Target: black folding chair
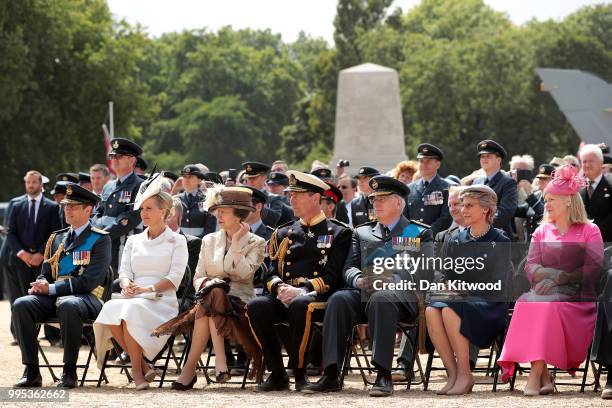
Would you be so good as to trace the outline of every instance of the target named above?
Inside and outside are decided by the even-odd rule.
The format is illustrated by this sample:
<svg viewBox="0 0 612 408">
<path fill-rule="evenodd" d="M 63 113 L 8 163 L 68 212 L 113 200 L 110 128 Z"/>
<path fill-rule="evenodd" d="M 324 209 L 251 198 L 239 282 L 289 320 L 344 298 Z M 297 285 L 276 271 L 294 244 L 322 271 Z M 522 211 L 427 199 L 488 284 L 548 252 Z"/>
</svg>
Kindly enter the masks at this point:
<svg viewBox="0 0 612 408">
<path fill-rule="evenodd" d="M 162 349 L 152 361 L 146 361 L 152 364 L 154 369 L 161 370 L 161 374 L 159 382 L 159 388 L 161 388 L 165 382 L 170 382 L 174 380 L 166 379 L 169 363 L 172 358 L 176 365 L 176 373 L 179 374 L 184 356 L 185 348 L 183 348 L 181 356 L 177 357 L 173 349 L 175 340 L 175 336 L 171 335 Z M 133 381 L 129 372 L 131 368 L 131 363 L 110 364 L 108 360 L 112 350 L 108 350 L 105 355 L 102 368 L 97 383 L 97 387 L 100 387 L 102 381 L 105 376 L 105 370 L 108 368 L 119 368 L 123 370 L 129 382 Z M 185 307 L 188 300 L 189 291 L 187 286 L 192 284 L 192 275 L 189 266 L 187 266 L 181 282 L 177 290 L 183 288 L 182 295 L 179 299 L 179 310 Z M 113 343 L 117 356 L 122 352 L 117 349 L 115 344 Z M 163 362 L 157 365 L 158 360 Z"/>
<path fill-rule="evenodd" d="M 88 319 L 83 322 L 83 341 L 85 341 L 89 349 L 85 364 L 77 364 L 75 368 L 84 370 L 80 380 L 81 388 L 85 382 L 96 382 L 99 380 L 90 380 L 86 379 L 92 357 L 92 355 L 95 359 L 95 343 L 93 333 L 93 324 L 96 319 Z M 63 368 L 63 364 L 51 364 L 39 342 L 37 344 L 38 351 L 45 364 L 39 364 L 39 367 L 48 369 L 54 382 L 60 381 L 52 368 Z M 109 267 L 104 283 L 104 291 L 102 297 L 103 302 L 107 301 L 111 298 L 113 279 L 113 268 Z M 60 323 L 58 318 L 50 318 L 37 324 L 36 331 L 38 333 L 44 324 L 59 328 Z M 104 381 L 108 383 L 107 377 L 103 377 Z"/>
</svg>

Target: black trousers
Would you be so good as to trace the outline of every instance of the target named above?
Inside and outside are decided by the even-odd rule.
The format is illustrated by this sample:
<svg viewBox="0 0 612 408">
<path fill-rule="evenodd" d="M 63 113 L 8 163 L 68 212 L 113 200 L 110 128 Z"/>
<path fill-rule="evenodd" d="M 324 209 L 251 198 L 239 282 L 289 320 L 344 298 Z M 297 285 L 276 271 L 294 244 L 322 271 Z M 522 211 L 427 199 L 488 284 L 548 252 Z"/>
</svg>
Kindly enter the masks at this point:
<svg viewBox="0 0 612 408">
<path fill-rule="evenodd" d="M 28 294 L 27 293 L 31 282 L 34 282 L 40 273 L 40 267 L 30 267 L 18 258 L 14 257 L 11 261 L 11 265 L 7 267 L 6 271 L 7 273 L 6 277 L 7 289 L 11 310 L 14 303 L 17 299 Z M 14 338 L 16 336 L 12 322 L 10 328 Z"/>
<path fill-rule="evenodd" d="M 273 373 L 279 373 L 285 371 L 281 353 L 281 344 L 275 326 L 280 323 L 287 322 L 289 327 L 289 333 L 286 346 L 289 357 L 289 367 L 295 370 L 305 368 L 311 332 L 311 322 L 316 321 L 321 321 L 325 311 L 325 303 L 315 296 L 298 296 L 287 307 L 273 295 L 255 297 L 247 306 L 247 314 L 252 329 L 258 341 L 261 346 L 266 365 Z"/>
<path fill-rule="evenodd" d="M 357 323 L 362 323 L 367 319 L 373 351 L 372 362 L 378 367 L 391 370 L 393 362 L 395 339 L 398 321 L 416 317 L 417 309 L 415 304 L 398 298 L 396 293 L 380 291 L 374 292 L 366 302 L 362 298 L 361 291 L 354 289 L 346 289 L 334 293 L 328 301 L 324 320 L 323 333 L 323 360 L 324 368 L 334 364 L 341 370 L 347 345 L 352 333 L 353 328 Z"/>
<path fill-rule="evenodd" d="M 38 364 L 37 334 L 36 325 L 47 319 L 57 317 L 60 323 L 60 330 L 64 349 L 63 364 L 76 364 L 83 332 L 83 321 L 89 319 L 95 319 L 102 306 L 92 294 L 64 297 L 56 308 L 56 296 L 30 295 L 19 298 L 13 305 L 12 321 L 22 355 L 22 364 Z"/>
</svg>

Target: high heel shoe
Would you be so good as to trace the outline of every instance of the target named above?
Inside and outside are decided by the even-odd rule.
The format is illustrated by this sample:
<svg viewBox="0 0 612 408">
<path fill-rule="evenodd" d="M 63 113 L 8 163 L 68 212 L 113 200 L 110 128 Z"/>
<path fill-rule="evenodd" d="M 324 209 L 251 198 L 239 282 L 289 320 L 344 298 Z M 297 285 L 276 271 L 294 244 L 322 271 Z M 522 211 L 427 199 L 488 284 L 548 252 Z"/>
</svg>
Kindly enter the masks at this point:
<svg viewBox="0 0 612 408">
<path fill-rule="evenodd" d="M 142 391 L 147 389 L 151 386 L 150 385 L 148 382 L 144 382 L 135 386 L 135 390 L 140 391 Z"/>
<path fill-rule="evenodd" d="M 524 396 L 531 397 L 540 395 L 540 390 L 535 388 L 532 389 L 532 388 L 525 387 L 523 392 Z"/>
<path fill-rule="evenodd" d="M 216 375 L 216 382 L 221 383 L 225 383 L 231 380 L 231 376 L 229 372 L 227 371 L 222 371 L 217 374 Z"/>
<path fill-rule="evenodd" d="M 447 391 L 445 395 L 463 395 L 470 394 L 472 391 L 474 384 L 474 382 L 471 383 L 466 385 L 467 386 L 462 389 L 457 391 L 450 391 L 452 390 Z"/>
<path fill-rule="evenodd" d="M 144 375 L 144 378 L 146 382 L 151 383 L 155 378 L 158 374 L 156 370 L 153 366 L 149 365 L 148 368 L 148 369 Z"/>
<path fill-rule="evenodd" d="M 554 393 L 554 384 L 551 382 L 545 385 L 540 388 L 539 393 L 541 395 L 548 395 Z"/>
<path fill-rule="evenodd" d="M 171 385 L 172 390 L 184 391 L 192 389 L 197 381 L 197 376 L 195 373 L 194 376 L 192 380 L 189 384 L 184 384 L 177 381 L 173 381 Z"/>
</svg>

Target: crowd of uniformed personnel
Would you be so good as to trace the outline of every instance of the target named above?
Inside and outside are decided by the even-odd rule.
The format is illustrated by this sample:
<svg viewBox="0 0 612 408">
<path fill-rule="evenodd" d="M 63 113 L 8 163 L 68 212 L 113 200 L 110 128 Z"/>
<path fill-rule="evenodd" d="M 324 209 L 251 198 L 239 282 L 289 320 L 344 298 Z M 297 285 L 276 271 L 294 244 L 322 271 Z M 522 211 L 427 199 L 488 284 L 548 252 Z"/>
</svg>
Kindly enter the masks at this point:
<svg viewBox="0 0 612 408">
<path fill-rule="evenodd" d="M 462 210 L 462 188 L 480 185 L 470 192 L 496 198 L 488 226 L 511 241 L 527 243 L 545 215 L 546 189 L 558 170 L 570 166 L 586 181 L 580 192 L 587 215 L 599 229 L 604 242 L 612 241 L 612 176 L 606 146 L 586 145 L 577 156 L 557 158 L 536 167 L 530 155 L 512 156 L 508 171 L 503 168 L 508 156 L 506 149 L 494 140 L 484 140 L 475 147 L 475 166 L 480 168 L 462 178 L 438 173 L 445 157 L 442 148 L 426 142 L 417 146 L 416 160 L 398 163 L 387 174 L 367 165 L 353 170 L 347 161 L 340 161 L 334 169 L 317 161 L 309 171 L 292 171 L 281 159 L 269 165 L 253 161 L 243 162 L 241 168 L 215 172 L 199 163 L 185 165 L 178 174 L 162 171 L 162 190 L 173 196 L 178 215 L 167 225 L 187 238 L 191 269 L 195 269 L 203 237 L 220 231 L 215 214 L 206 207 L 207 191 L 217 185 L 248 187 L 252 208 L 244 220 L 250 227 L 250 232 L 267 240 L 263 272 L 252 277 L 259 294 L 246 305 L 246 315 L 270 376 L 256 387 L 258 391 L 289 390 L 289 374 L 295 378 L 295 390 L 310 393 L 340 391 L 345 345 L 355 325 L 362 324 L 359 336 L 370 341 L 377 377 L 369 395 L 382 397 L 393 393 L 393 380 L 412 380 L 417 332 L 417 328 L 402 336 L 397 362 L 393 363 L 398 321 L 417 320 L 424 331 L 418 295 L 406 292 L 372 292 L 365 272 L 367 244 L 389 242 L 406 250 L 413 256 L 433 256 L 433 242 L 448 243 L 462 234 L 475 240 L 489 233 L 487 229 L 477 236 Z M 42 384 L 37 357 L 35 324 L 49 317 L 59 317 L 61 332 L 45 327 L 45 338 L 64 348 L 64 373 L 58 386 L 71 388 L 76 385 L 76 360 L 83 330 L 81 321 L 95 318 L 102 307 L 100 291 L 108 270 L 118 277 L 123 249 L 129 236 L 147 232 L 133 203 L 146 186 L 146 181 L 154 171 L 142 157 L 142 148 L 130 139 L 111 139 L 110 168 L 103 164 L 92 165 L 88 172 L 60 173 L 47 199 L 44 195 L 44 176 L 35 169 L 24 176 L 25 194 L 10 200 L 5 219 L 5 236 L 0 261 L 12 309 L 11 330 L 26 368 L 16 387 L 36 387 Z M 612 368 L 612 312 L 605 301 L 598 309 L 593 361 Z M 324 370 L 320 381 L 311 384 L 306 373 L 319 366 Z M 468 335 L 470 365 L 477 359 L 478 348 Z M 322 337 L 314 341 L 312 325 L 314 321 L 323 322 Z M 601 397 L 612 398 L 612 380 L 610 376 Z M 75 299 L 56 304 L 56 299 L 68 296 Z M 281 353 L 284 347 L 289 358 L 286 364 Z M 187 389 L 189 384 L 178 384 L 172 388 Z M 610 297 L 610 288 L 605 285 L 604 296 Z M 279 323 L 286 329 L 279 337 Z"/>
</svg>

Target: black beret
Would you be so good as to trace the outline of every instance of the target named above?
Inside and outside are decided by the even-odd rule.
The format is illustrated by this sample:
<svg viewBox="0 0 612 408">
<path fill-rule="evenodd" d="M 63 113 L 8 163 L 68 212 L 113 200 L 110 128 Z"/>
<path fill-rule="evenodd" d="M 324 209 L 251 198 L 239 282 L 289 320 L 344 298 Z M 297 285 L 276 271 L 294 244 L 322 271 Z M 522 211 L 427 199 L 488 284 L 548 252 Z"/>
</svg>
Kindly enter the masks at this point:
<svg viewBox="0 0 612 408">
<path fill-rule="evenodd" d="M 330 169 L 326 168 L 320 168 L 310 172 L 310 174 L 314 175 L 322 179 L 326 178 L 330 178 L 333 177 L 332 172 Z"/>
<path fill-rule="evenodd" d="M 142 171 L 147 170 L 148 166 L 148 163 L 141 157 L 137 157 L 136 165 L 135 167 L 144 170 Z"/>
<path fill-rule="evenodd" d="M 223 184 L 223 179 L 219 173 L 215 172 L 208 172 L 204 174 L 204 179 L 207 181 L 212 182 L 218 184 Z"/>
<path fill-rule="evenodd" d="M 198 177 L 200 180 L 205 179 L 205 176 L 197 166 L 193 164 L 189 164 L 184 167 L 183 168 L 181 172 L 181 176 L 189 175 L 193 175 Z"/>
<path fill-rule="evenodd" d="M 326 183 L 329 187 L 329 189 L 325 191 L 324 192 L 322 198 L 324 198 L 328 199 L 332 201 L 336 204 L 343 198 L 342 192 L 335 186 L 330 183 L 326 182 Z"/>
<path fill-rule="evenodd" d="M 142 149 L 139 145 L 132 141 L 128 139 L 122 138 L 114 138 L 110 141 L 111 149 L 112 149 L 110 153 L 125 154 L 127 155 L 138 156 L 142 153 Z"/>
<path fill-rule="evenodd" d="M 271 172 L 268 177 L 267 184 L 275 184 L 288 186 L 289 184 L 289 180 L 286 174 L 279 172 Z"/>
<path fill-rule="evenodd" d="M 57 181 L 62 181 L 67 182 L 78 183 L 79 179 L 78 174 L 74 173 L 59 173 L 57 176 Z"/>
<path fill-rule="evenodd" d="M 83 172 L 79 172 L 78 175 L 78 181 L 79 183 L 83 182 L 90 183 L 91 181 L 91 179 L 90 174 Z"/>
<path fill-rule="evenodd" d="M 387 195 L 392 194 L 396 194 L 404 198 L 409 192 L 408 186 L 404 183 L 392 177 L 386 176 L 374 176 L 369 182 L 372 192 L 369 196 Z"/>
<path fill-rule="evenodd" d="M 478 155 L 487 153 L 491 154 L 495 154 L 499 156 L 503 159 L 505 159 L 507 155 L 506 150 L 498 143 L 492 140 L 484 140 L 478 143 L 477 149 Z"/>
<path fill-rule="evenodd" d="M 62 199 L 61 204 L 86 204 L 95 205 L 100 201 L 100 197 L 94 193 L 74 183 L 67 183 L 65 197 Z"/>
<path fill-rule="evenodd" d="M 424 143 L 417 146 L 417 159 L 428 157 L 426 158 L 435 158 L 439 160 L 443 160 L 444 156 L 442 150 L 434 145 L 428 143 Z"/>
<path fill-rule="evenodd" d="M 178 180 L 179 176 L 174 173 L 175 172 L 167 171 L 163 171 L 162 174 L 162 176 L 173 180 L 175 182 Z"/>
<path fill-rule="evenodd" d="M 380 173 L 377 169 L 370 167 L 365 166 L 360 168 L 356 176 L 357 178 L 366 176 L 371 177 L 377 176 L 381 174 Z"/>
<path fill-rule="evenodd" d="M 54 186 L 54 187 L 50 192 L 51 195 L 60 194 L 65 194 L 66 192 L 66 186 L 71 183 L 70 182 L 62 181 L 57 181 Z"/>
<path fill-rule="evenodd" d="M 240 187 L 245 187 L 251 190 L 252 192 L 252 201 L 264 204 L 268 203 L 267 202 L 267 198 L 268 198 L 266 194 L 260 190 L 250 186 L 242 186 Z"/>
<path fill-rule="evenodd" d="M 267 165 L 262 163 L 256 162 L 243 162 L 242 165 L 245 171 L 245 175 L 248 177 L 252 177 L 267 173 L 270 169 L 271 168 Z"/>
</svg>

